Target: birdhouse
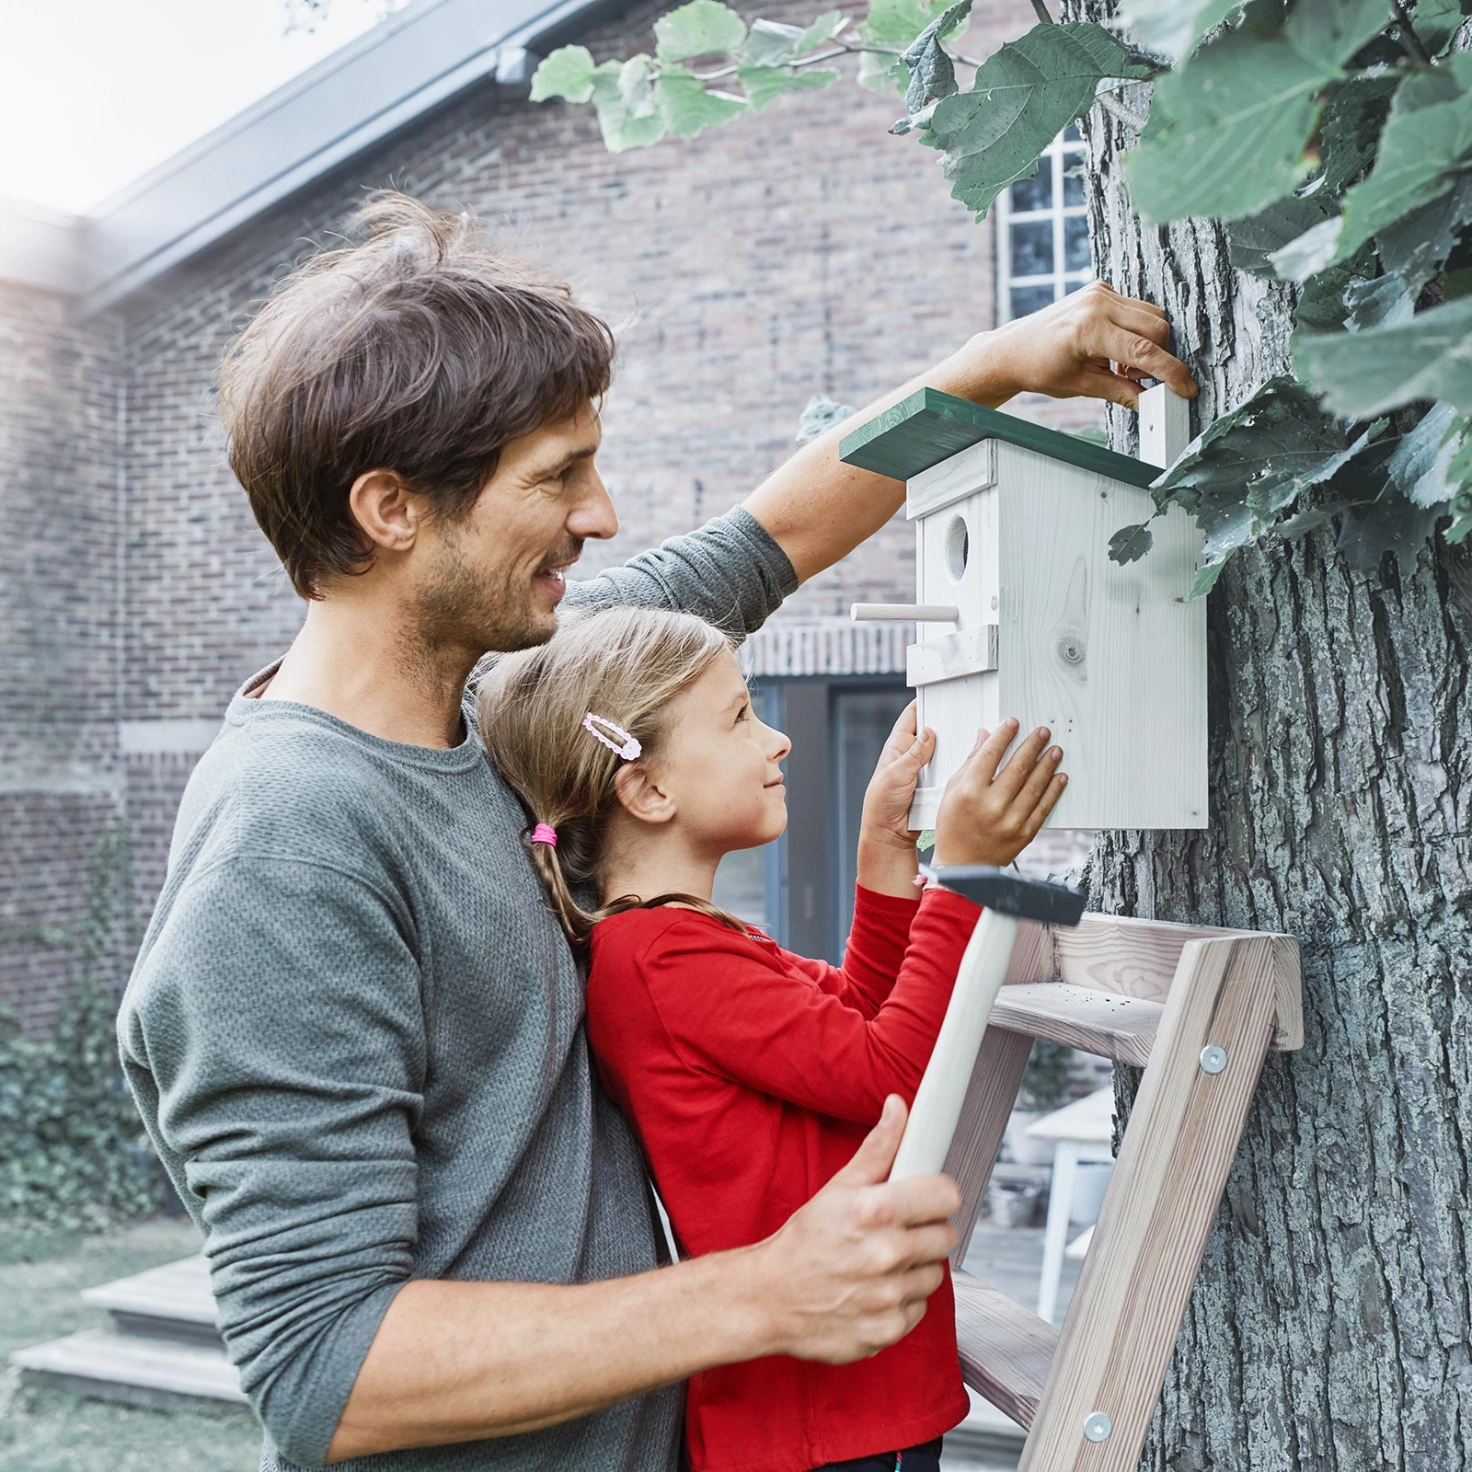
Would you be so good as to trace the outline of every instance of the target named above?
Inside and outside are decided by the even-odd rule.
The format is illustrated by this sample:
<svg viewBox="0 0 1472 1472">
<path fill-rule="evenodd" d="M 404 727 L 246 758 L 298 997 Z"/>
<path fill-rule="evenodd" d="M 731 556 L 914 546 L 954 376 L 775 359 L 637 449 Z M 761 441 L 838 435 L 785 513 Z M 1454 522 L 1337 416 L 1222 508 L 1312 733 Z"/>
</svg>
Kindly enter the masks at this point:
<svg viewBox="0 0 1472 1472">
<path fill-rule="evenodd" d="M 1202 534 L 1179 508 L 1152 520 L 1153 545 L 1143 558 L 1123 565 L 1109 559 L 1109 539 L 1121 528 L 1152 519 L 1156 511 L 1147 487 L 1188 441 L 1186 404 L 1161 385 L 1141 396 L 1141 460 L 925 387 L 843 439 L 842 460 L 907 482 L 906 515 L 916 528 L 916 604 L 854 606 L 853 617 L 913 619 L 918 635 L 907 656 L 907 680 L 917 691 L 919 723 L 936 731 L 937 743 L 911 808 L 912 827 L 932 828 L 944 785 L 975 743 L 977 729 L 1015 715 L 1023 733 L 1045 724 L 1062 747 L 1069 785 L 1048 821 L 1049 828 L 1202 828 L 1207 823 L 1205 599 L 1187 600 L 1202 557 Z"/>
</svg>

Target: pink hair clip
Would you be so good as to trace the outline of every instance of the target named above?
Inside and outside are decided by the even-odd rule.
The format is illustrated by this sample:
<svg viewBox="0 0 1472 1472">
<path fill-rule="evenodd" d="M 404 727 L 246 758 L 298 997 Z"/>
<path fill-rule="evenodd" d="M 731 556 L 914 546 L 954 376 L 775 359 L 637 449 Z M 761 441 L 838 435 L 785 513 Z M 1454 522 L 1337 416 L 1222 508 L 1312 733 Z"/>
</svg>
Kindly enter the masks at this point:
<svg viewBox="0 0 1472 1472">
<path fill-rule="evenodd" d="M 602 744 L 626 761 L 633 761 L 640 757 L 642 750 L 640 742 L 618 724 L 590 712 L 584 715 L 581 725 Z"/>
<path fill-rule="evenodd" d="M 537 823 L 530 836 L 529 843 L 533 845 L 544 844 L 555 848 L 557 844 L 557 835 L 554 828 L 544 823 Z"/>
</svg>

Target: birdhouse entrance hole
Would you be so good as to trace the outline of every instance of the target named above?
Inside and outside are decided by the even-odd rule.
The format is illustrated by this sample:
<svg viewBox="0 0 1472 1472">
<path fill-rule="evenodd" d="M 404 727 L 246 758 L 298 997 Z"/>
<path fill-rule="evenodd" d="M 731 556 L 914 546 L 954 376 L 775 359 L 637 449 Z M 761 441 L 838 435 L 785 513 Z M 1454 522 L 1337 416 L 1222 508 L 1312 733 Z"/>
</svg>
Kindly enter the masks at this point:
<svg viewBox="0 0 1472 1472">
<path fill-rule="evenodd" d="M 947 564 L 952 580 L 958 583 L 963 579 L 967 567 L 970 547 L 969 531 L 964 516 L 957 515 L 952 518 L 947 529 L 945 544 L 945 553 Z"/>
</svg>

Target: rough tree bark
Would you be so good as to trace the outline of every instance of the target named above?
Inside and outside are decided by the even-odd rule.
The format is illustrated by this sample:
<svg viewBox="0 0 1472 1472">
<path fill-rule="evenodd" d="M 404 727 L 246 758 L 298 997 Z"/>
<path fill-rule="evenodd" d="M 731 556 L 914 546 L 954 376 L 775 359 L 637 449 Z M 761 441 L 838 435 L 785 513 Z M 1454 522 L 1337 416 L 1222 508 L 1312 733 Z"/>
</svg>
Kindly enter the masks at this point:
<svg viewBox="0 0 1472 1472">
<path fill-rule="evenodd" d="M 1211 827 L 1204 832 L 1106 834 L 1092 859 L 1093 901 L 1107 912 L 1290 932 L 1302 941 L 1307 1038 L 1303 1052 L 1269 1060 L 1170 1369 L 1141 1467 L 1160 1472 L 1445 1472 L 1472 1466 L 1472 1322 L 1469 1318 L 1469 1158 L 1472 1154 L 1472 997 L 1468 918 L 1472 905 L 1472 743 L 1466 703 L 1472 624 L 1472 546 L 1427 545 L 1410 577 L 1388 557 L 1376 576 L 1350 571 L 1326 532 L 1237 554 L 1209 601 Z M 1222 229 L 1199 220 L 1144 231 L 1131 212 L 1120 162 L 1135 134 L 1096 107 L 1086 126 L 1095 178 L 1092 207 L 1095 254 L 1105 280 L 1163 305 L 1200 384 L 1196 429 L 1288 364 L 1288 295 L 1229 268 Z M 1104 19 L 1108 0 L 1070 0 L 1068 18 Z M 1132 418 L 1111 410 L 1114 446 L 1133 449 Z M 1125 1111 L 1138 1077 L 1122 1069 L 1119 1099 Z"/>
</svg>

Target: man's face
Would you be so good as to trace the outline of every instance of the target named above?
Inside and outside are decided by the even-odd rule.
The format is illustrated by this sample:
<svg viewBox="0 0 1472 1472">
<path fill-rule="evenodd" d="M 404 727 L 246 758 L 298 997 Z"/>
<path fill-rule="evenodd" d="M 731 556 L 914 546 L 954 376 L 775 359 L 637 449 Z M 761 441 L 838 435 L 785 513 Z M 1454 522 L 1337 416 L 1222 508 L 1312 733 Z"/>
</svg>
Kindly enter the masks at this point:
<svg viewBox="0 0 1472 1472">
<path fill-rule="evenodd" d="M 556 607 L 564 592 L 564 573 L 578 558 L 585 538 L 612 538 L 618 527 L 615 510 L 593 462 L 601 437 L 601 423 L 591 403 L 572 418 L 543 427 L 506 445 L 496 470 L 469 511 L 455 518 L 435 518 L 424 524 L 420 548 L 427 555 L 417 589 L 420 637 L 435 644 L 460 643 L 476 656 L 490 650 L 509 651 L 545 642 L 556 629 Z"/>
</svg>

